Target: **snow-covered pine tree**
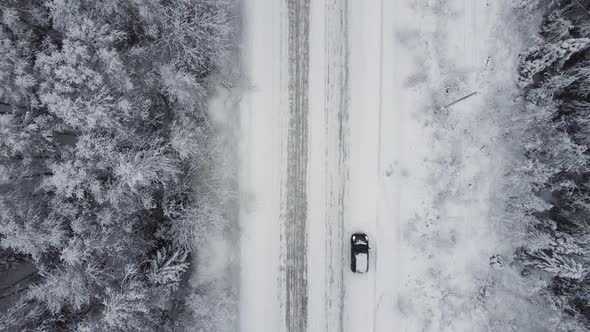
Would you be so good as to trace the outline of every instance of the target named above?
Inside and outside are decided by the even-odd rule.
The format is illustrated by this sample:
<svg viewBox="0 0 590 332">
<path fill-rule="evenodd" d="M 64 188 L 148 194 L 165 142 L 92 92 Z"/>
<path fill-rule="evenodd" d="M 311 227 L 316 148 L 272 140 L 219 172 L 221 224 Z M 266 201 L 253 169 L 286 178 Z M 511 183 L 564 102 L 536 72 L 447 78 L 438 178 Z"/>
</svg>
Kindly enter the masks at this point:
<svg viewBox="0 0 590 332">
<path fill-rule="evenodd" d="M 546 303 L 555 313 L 561 328 L 567 323 L 576 331 L 580 326 L 590 327 L 590 313 L 587 309 L 590 304 L 590 279 L 588 275 L 590 260 L 588 241 L 590 237 L 590 187 L 587 182 L 590 178 L 589 142 L 590 144 L 588 113 L 590 109 L 587 98 L 589 93 L 588 77 L 590 61 L 590 37 L 588 1 L 568 1 L 546 2 L 548 10 L 542 26 L 539 43 L 522 56 L 520 67 L 521 78 L 520 83 L 524 90 L 527 103 L 520 115 L 524 136 L 526 162 L 516 171 L 532 184 L 528 196 L 533 195 L 547 204 L 534 204 L 542 208 L 530 210 L 522 209 L 523 219 L 530 220 L 527 235 L 517 256 L 522 263 L 537 272 L 530 277 L 550 276 L 550 283 L 541 290 Z M 521 202 L 523 197 L 511 200 Z"/>
<path fill-rule="evenodd" d="M 149 261 L 148 280 L 155 285 L 163 285 L 175 290 L 180 282 L 180 278 L 183 272 L 188 268 L 187 257 L 187 251 L 180 249 L 172 249 L 164 247 L 157 251 L 155 256 Z"/>
</svg>

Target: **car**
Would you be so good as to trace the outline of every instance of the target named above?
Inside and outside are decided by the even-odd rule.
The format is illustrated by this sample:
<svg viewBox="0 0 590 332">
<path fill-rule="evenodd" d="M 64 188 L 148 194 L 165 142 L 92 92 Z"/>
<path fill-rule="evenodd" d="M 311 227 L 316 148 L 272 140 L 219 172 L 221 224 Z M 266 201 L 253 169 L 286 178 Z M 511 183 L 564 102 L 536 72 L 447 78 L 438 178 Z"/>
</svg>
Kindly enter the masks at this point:
<svg viewBox="0 0 590 332">
<path fill-rule="evenodd" d="M 359 273 L 367 273 L 369 268 L 369 239 L 367 235 L 363 233 L 354 233 L 351 237 L 351 268 L 352 272 Z"/>
</svg>

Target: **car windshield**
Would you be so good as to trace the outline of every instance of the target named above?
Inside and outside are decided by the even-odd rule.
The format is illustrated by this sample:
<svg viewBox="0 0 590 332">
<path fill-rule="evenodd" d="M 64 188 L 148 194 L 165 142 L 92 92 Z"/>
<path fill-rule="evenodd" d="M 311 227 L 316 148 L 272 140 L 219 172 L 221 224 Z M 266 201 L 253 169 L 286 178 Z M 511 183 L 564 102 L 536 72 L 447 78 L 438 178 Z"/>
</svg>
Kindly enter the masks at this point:
<svg viewBox="0 0 590 332">
<path fill-rule="evenodd" d="M 355 252 L 367 252 L 368 250 L 368 244 L 365 242 L 356 242 L 355 244 L 354 242 L 353 248 Z"/>
</svg>

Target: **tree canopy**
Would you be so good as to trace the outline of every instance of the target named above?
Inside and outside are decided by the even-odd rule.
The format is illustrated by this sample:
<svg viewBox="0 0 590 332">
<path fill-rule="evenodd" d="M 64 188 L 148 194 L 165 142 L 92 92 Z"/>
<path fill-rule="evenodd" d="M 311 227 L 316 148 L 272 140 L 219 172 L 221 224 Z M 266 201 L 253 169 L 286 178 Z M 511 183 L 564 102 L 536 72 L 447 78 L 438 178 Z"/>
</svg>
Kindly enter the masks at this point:
<svg viewBox="0 0 590 332">
<path fill-rule="evenodd" d="M 211 194 L 198 189 L 199 170 L 210 166 L 208 144 L 210 132 L 206 116 L 207 84 L 217 70 L 229 45 L 231 29 L 230 2 L 223 0 L 116 0 L 100 1 L 78 0 L 5 0 L 0 6 L 0 245 L 29 258 L 36 266 L 39 279 L 0 320 L 0 330 L 150 331 L 168 324 L 167 311 L 172 296 L 187 268 L 187 258 L 193 248 L 192 235 L 205 232 L 217 219 Z"/>
</svg>

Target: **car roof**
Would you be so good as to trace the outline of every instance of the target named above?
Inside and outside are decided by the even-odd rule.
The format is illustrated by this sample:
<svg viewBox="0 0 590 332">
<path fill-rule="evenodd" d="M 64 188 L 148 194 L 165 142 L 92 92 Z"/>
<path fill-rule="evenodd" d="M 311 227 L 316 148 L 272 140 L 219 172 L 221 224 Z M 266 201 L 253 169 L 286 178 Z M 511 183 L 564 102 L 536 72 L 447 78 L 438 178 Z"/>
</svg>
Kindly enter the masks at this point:
<svg viewBox="0 0 590 332">
<path fill-rule="evenodd" d="M 357 271 L 366 272 L 368 267 L 368 254 L 366 253 L 357 253 L 356 255 L 355 264 L 356 262 L 355 267 Z"/>
</svg>

